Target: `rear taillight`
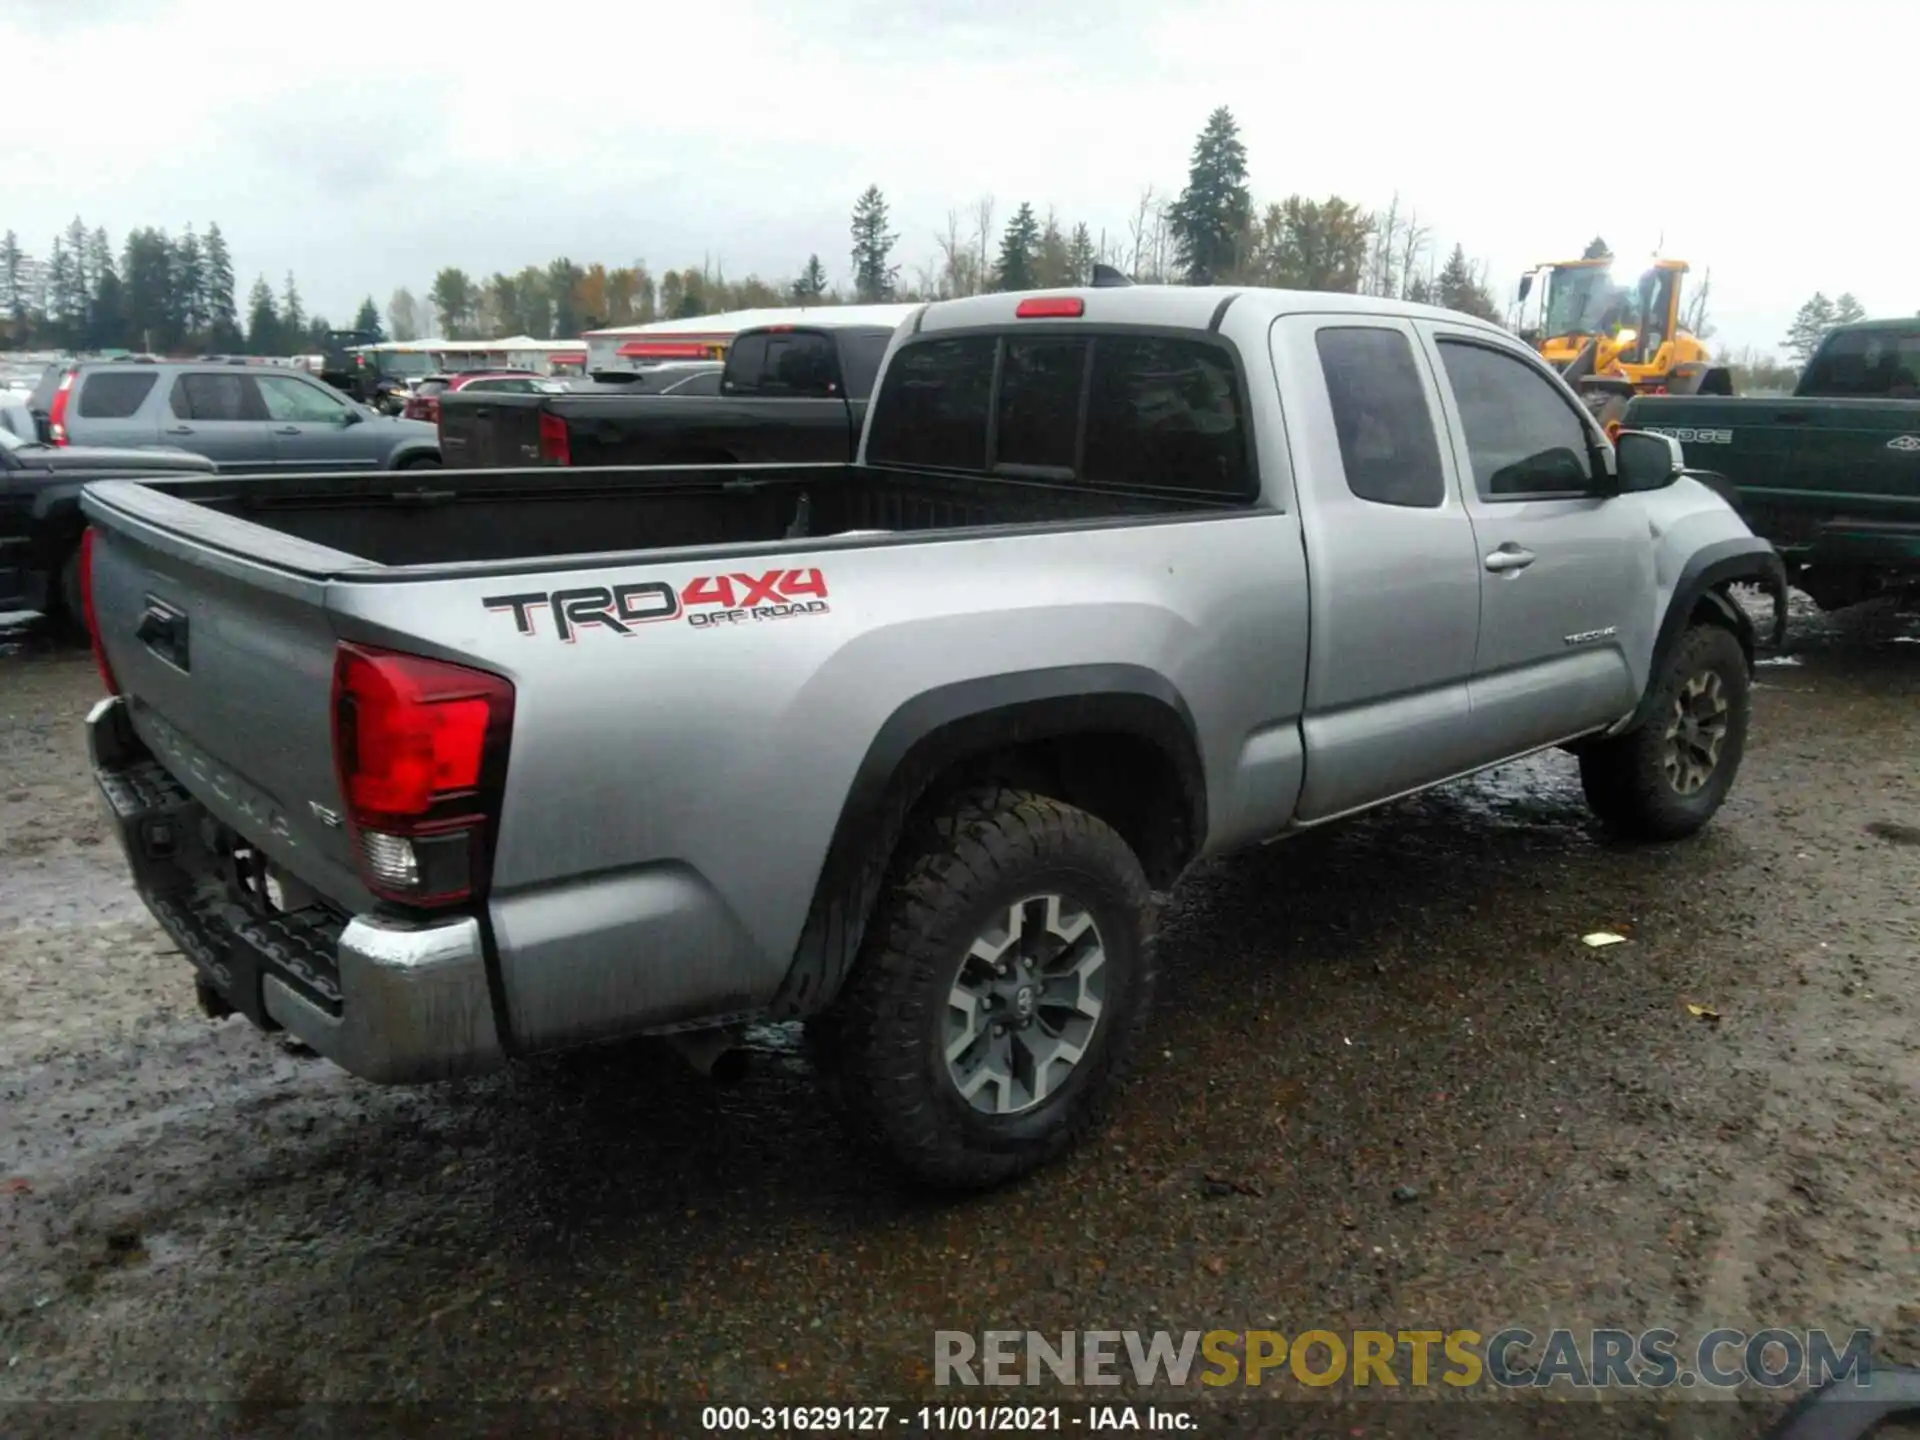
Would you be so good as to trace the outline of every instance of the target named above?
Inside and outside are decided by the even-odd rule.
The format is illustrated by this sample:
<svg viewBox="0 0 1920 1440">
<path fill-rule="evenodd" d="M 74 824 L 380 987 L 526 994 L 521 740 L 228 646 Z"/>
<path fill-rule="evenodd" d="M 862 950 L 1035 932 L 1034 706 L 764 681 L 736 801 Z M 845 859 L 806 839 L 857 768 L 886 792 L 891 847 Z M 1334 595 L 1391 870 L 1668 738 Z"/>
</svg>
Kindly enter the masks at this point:
<svg viewBox="0 0 1920 1440">
<path fill-rule="evenodd" d="M 51 402 L 49 412 L 49 439 L 55 446 L 64 446 L 70 443 L 65 420 L 73 386 L 76 378 L 76 372 L 68 371 L 63 376 Z"/>
<path fill-rule="evenodd" d="M 539 444 L 541 457 L 544 463 L 566 466 L 571 464 L 570 449 L 570 439 L 565 419 L 557 415 L 544 411 L 539 414 Z"/>
<path fill-rule="evenodd" d="M 121 692 L 104 648 L 96 621 L 93 582 L 93 562 L 96 533 L 90 526 L 83 532 L 79 553 L 79 572 L 82 619 L 89 637 L 93 655 L 108 694 L 116 695 Z"/>
<path fill-rule="evenodd" d="M 492 838 L 502 798 L 514 703 L 514 687 L 501 676 L 447 662 L 342 642 L 337 651 L 333 682 L 334 752 L 340 787 L 362 877 L 370 890 L 388 899 L 416 905 L 447 905 L 484 894 L 491 865 Z"/>
</svg>

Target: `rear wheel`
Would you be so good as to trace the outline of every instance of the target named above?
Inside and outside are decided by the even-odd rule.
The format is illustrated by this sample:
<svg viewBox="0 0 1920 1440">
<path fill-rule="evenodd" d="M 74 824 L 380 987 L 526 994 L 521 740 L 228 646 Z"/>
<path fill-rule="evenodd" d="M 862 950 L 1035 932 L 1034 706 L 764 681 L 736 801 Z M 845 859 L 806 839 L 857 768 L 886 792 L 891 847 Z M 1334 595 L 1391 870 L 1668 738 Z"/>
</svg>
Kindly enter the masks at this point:
<svg viewBox="0 0 1920 1440">
<path fill-rule="evenodd" d="M 435 468 L 442 468 L 442 460 L 437 456 L 424 456 L 407 461 L 400 468 L 408 470 Z"/>
<path fill-rule="evenodd" d="M 911 1179 L 940 1189 L 982 1188 L 1014 1178 L 1060 1155 L 1097 1123 L 1146 1023 L 1155 976 L 1152 896 L 1136 856 L 1110 826 L 1083 811 L 1031 792 L 991 787 L 967 794 L 917 822 L 901 848 L 849 983 L 831 1011 L 809 1023 L 809 1049 L 832 1101 L 860 1139 L 875 1146 Z"/>
<path fill-rule="evenodd" d="M 1636 840 L 1671 840 L 1695 833 L 1713 817 L 1729 792 L 1742 759 L 1750 712 L 1750 682 L 1744 652 L 1733 634 L 1719 625 L 1703 624 L 1686 631 L 1663 672 L 1653 678 L 1654 691 L 1647 720 L 1633 732 L 1585 746 L 1579 753 L 1583 788 L 1591 809 L 1609 828 Z"/>
</svg>

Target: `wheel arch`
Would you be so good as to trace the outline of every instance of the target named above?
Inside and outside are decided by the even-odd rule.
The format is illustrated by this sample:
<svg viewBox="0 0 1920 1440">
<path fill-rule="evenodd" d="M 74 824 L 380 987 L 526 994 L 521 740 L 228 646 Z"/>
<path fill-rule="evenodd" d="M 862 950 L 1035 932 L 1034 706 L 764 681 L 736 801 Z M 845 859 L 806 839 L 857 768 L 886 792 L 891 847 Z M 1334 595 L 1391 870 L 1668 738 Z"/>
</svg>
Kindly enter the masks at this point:
<svg viewBox="0 0 1920 1440">
<path fill-rule="evenodd" d="M 1168 887 L 1199 852 L 1208 828 L 1205 776 L 1192 713 L 1174 684 L 1146 667 L 1115 664 L 1049 668 L 984 677 L 935 688 L 905 701 L 879 728 L 850 784 L 788 974 L 771 1004 L 776 1015 L 815 1014 L 831 1003 L 849 974 L 893 858 L 916 809 L 955 785 L 989 777 L 1019 784 L 1100 816 L 1132 846 L 1153 885 Z"/>
<path fill-rule="evenodd" d="M 1749 672 L 1753 669 L 1759 640 L 1753 621 L 1728 591 L 1735 583 L 1754 583 L 1766 589 L 1774 601 L 1774 623 L 1769 643 L 1776 648 L 1784 647 L 1787 619 L 1787 585 L 1783 564 L 1771 545 L 1756 537 L 1735 537 L 1702 547 L 1689 558 L 1677 580 L 1655 640 L 1645 692 L 1623 732 L 1641 726 L 1649 716 L 1656 678 L 1663 673 L 1685 631 L 1699 624 L 1716 624 L 1730 630 L 1740 642 Z"/>
</svg>

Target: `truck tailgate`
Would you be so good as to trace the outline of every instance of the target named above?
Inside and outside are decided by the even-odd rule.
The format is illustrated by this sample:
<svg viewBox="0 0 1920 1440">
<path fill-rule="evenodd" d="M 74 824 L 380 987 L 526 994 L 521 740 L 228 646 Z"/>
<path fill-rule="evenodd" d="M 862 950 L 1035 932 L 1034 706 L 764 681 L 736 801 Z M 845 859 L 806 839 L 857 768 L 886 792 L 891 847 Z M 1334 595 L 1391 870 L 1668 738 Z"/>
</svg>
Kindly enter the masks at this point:
<svg viewBox="0 0 1920 1440">
<path fill-rule="evenodd" d="M 541 415 L 547 396 L 491 393 L 466 395 L 455 392 L 440 396 L 439 440 L 445 468 L 516 468 L 543 463 L 540 440 Z"/>
<path fill-rule="evenodd" d="M 281 867 L 339 905 L 358 906 L 368 899 L 353 862 L 333 760 L 331 706 L 336 639 L 325 607 L 326 581 L 281 570 L 96 511 L 92 544 L 92 590 L 95 627 L 139 738 L 206 810 Z"/>
</svg>

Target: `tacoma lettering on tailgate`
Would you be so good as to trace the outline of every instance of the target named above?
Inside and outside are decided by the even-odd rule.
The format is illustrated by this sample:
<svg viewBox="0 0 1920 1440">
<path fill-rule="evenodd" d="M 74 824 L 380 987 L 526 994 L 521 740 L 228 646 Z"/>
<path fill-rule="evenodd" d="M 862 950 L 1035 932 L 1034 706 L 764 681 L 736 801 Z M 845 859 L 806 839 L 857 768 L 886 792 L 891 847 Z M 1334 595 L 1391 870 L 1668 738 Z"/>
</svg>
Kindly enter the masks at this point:
<svg viewBox="0 0 1920 1440">
<path fill-rule="evenodd" d="M 816 568 L 771 570 L 757 576 L 741 572 L 696 578 L 678 590 L 664 581 L 643 581 L 607 586 L 591 586 L 490 597 L 482 602 L 489 611 L 511 612 L 519 634 L 533 637 L 538 631 L 536 617 L 544 611 L 551 616 L 554 633 L 563 643 L 575 643 L 580 632 L 597 626 L 630 638 L 641 625 L 681 620 L 695 628 L 706 629 L 826 613 L 828 589 L 823 573 Z"/>
</svg>

